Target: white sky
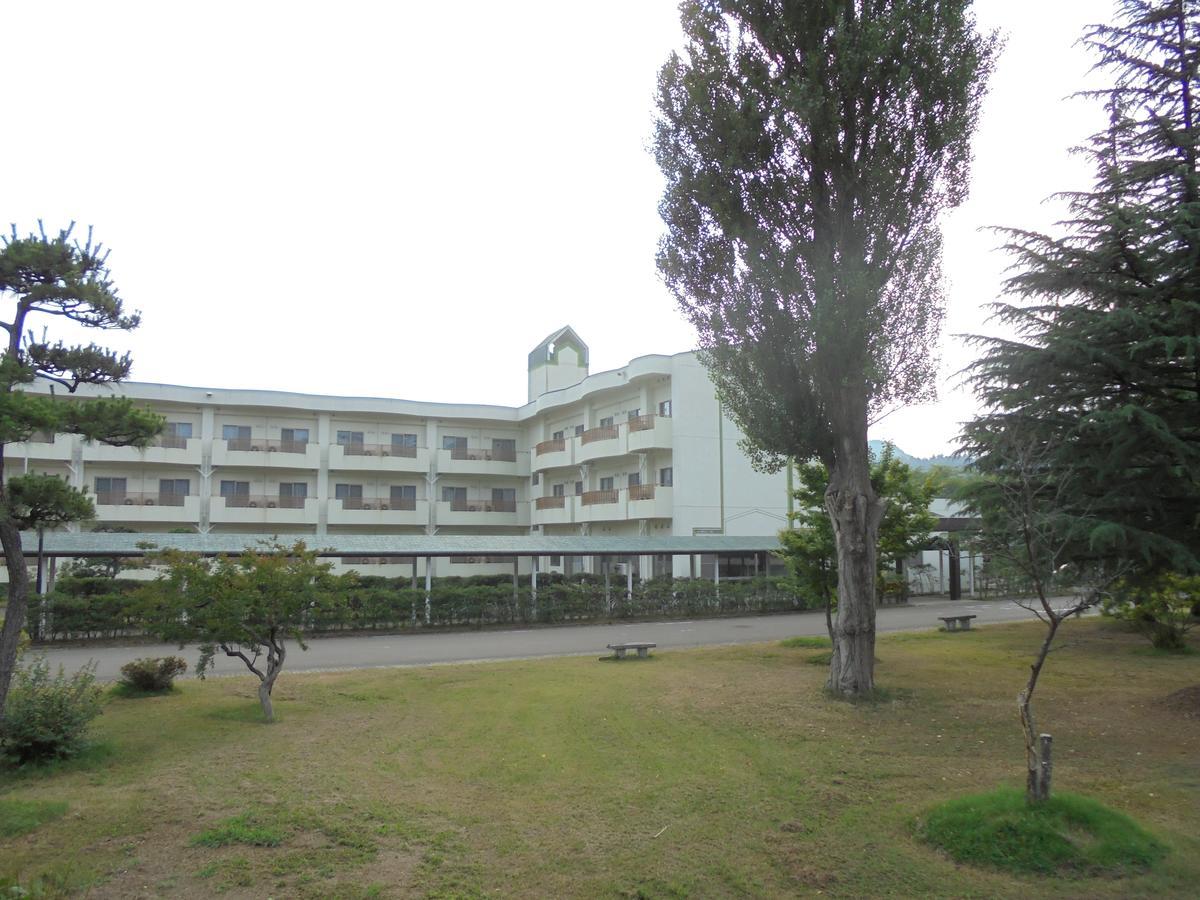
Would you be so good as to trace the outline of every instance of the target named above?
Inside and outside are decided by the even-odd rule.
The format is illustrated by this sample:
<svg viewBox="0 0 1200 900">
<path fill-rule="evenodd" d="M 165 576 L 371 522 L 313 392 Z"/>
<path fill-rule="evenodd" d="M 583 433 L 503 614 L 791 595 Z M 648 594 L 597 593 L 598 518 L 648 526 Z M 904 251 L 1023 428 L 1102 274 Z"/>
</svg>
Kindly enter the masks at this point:
<svg viewBox="0 0 1200 900">
<path fill-rule="evenodd" d="M 139 332 L 100 337 L 134 354 L 136 381 L 518 405 L 526 399 L 526 353 L 549 332 L 570 323 L 590 345 L 592 372 L 621 366 L 634 356 L 690 350 L 695 338 L 654 269 L 661 178 L 649 152 L 656 72 L 681 37 L 673 0 L 416 3 L 6 1 L 0 7 L 8 87 L 3 102 L 6 138 L 0 150 L 0 222 L 92 225 L 112 251 L 110 265 L 127 304 L 145 315 Z M 982 306 L 996 298 L 1004 261 L 983 225 L 1047 228 L 1058 210 L 1041 202 L 1054 191 L 1088 186 L 1091 172 L 1066 150 L 1103 124 L 1096 109 L 1064 97 L 1083 86 L 1091 60 L 1073 45 L 1085 24 L 1110 18 L 1111 0 L 978 0 L 978 18 L 1008 36 L 978 133 L 972 197 L 945 224 L 950 303 L 943 356 L 947 373 L 960 369 L 970 355 L 951 335 L 983 328 Z M 920 456 L 947 450 L 973 403 L 960 390 L 934 405 L 895 414 L 873 432 Z"/>
</svg>

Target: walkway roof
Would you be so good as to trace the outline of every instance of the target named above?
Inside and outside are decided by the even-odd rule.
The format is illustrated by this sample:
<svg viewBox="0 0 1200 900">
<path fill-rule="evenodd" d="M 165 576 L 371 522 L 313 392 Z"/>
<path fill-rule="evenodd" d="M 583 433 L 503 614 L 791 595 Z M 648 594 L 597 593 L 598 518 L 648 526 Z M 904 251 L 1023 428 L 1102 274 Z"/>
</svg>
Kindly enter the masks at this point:
<svg viewBox="0 0 1200 900">
<path fill-rule="evenodd" d="M 445 557 L 563 555 L 672 555 L 777 551 L 780 547 L 777 535 L 753 536 L 710 535 L 692 536 L 556 536 L 532 535 L 393 535 L 330 534 L 326 535 L 279 535 L 278 540 L 283 543 L 303 539 L 310 547 L 319 548 L 322 556 L 404 557 L 419 556 Z M 66 557 L 111 556 L 139 556 L 148 553 L 147 543 L 159 548 L 171 548 L 208 554 L 236 554 L 259 545 L 267 537 L 261 534 L 211 533 L 206 535 L 168 533 L 46 532 L 44 540 L 44 555 Z M 38 540 L 35 533 L 24 533 L 23 549 L 26 556 L 36 556 Z"/>
</svg>

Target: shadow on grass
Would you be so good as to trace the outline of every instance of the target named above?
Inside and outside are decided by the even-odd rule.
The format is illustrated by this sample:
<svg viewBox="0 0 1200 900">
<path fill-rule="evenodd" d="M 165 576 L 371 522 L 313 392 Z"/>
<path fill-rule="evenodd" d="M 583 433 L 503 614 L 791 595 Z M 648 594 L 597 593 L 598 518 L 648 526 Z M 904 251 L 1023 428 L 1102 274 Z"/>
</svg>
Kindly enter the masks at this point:
<svg viewBox="0 0 1200 900">
<path fill-rule="evenodd" d="M 46 779 L 73 772 L 84 772 L 104 767 L 116 758 L 115 746 L 107 742 L 91 742 L 72 757 L 19 764 L 9 760 L 0 763 L 0 786 L 7 780 Z"/>
<path fill-rule="evenodd" d="M 109 696 L 113 698 L 134 700 L 139 699 L 175 696 L 182 694 L 179 688 L 173 685 L 164 689 L 154 690 L 141 689 L 118 681 L 109 690 Z"/>
</svg>

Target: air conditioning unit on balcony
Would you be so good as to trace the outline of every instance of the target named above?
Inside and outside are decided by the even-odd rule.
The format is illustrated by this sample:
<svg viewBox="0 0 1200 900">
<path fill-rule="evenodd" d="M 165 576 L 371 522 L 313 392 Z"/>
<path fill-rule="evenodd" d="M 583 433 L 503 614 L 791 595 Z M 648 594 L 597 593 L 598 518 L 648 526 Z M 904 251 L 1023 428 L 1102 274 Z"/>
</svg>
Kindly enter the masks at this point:
<svg viewBox="0 0 1200 900">
<path fill-rule="evenodd" d="M 250 501 L 246 504 L 248 508 L 257 508 L 258 505 L 256 501 Z"/>
<path fill-rule="evenodd" d="M 144 506 L 155 506 L 155 500 L 151 498 L 144 499 Z"/>
<path fill-rule="evenodd" d="M 123 501 L 123 505 L 133 505 L 134 503 L 133 499 L 131 498 L 125 498 Z"/>
<path fill-rule="evenodd" d="M 389 510 L 390 506 L 386 503 L 381 503 L 379 507 L 379 509 L 384 510 Z"/>
<path fill-rule="evenodd" d="M 251 451 L 262 451 L 262 446 L 257 444 L 253 444 L 249 447 Z"/>
<path fill-rule="evenodd" d="M 277 507 L 277 503 L 275 502 L 268 502 L 267 507 L 269 509 L 273 509 Z"/>
</svg>

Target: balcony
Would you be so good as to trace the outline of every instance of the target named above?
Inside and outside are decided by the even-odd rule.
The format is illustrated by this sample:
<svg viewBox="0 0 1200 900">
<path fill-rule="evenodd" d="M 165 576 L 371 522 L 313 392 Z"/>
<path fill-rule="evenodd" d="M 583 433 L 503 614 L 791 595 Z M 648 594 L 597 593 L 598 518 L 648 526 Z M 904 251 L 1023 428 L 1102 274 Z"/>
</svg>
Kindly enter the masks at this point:
<svg viewBox="0 0 1200 900">
<path fill-rule="evenodd" d="M 440 526 L 528 526 L 530 522 L 529 503 L 520 501 L 508 501 L 481 498 L 438 502 L 436 510 L 436 524 Z"/>
<path fill-rule="evenodd" d="M 90 462 L 119 463 L 181 464 L 197 466 L 201 463 L 201 440 L 196 438 L 185 438 L 168 435 L 162 435 L 155 439 L 149 446 L 142 448 L 112 446 L 101 443 L 84 443 L 82 450 L 84 460 Z"/>
<path fill-rule="evenodd" d="M 329 501 L 328 524 L 375 526 L 427 526 L 429 517 L 429 502 L 423 499 L 407 498 L 364 498 L 355 497 Z"/>
<path fill-rule="evenodd" d="M 621 491 L 616 489 L 586 491 L 578 498 L 579 504 L 577 522 L 622 521 L 626 519 L 626 503 Z"/>
<path fill-rule="evenodd" d="M 576 521 L 575 514 L 576 498 L 572 496 L 557 495 L 536 498 L 534 504 L 533 523 L 538 525 L 561 524 L 570 524 Z"/>
<path fill-rule="evenodd" d="M 673 488 L 668 486 L 649 484 L 630 487 L 628 491 L 627 518 L 632 519 L 670 519 L 673 515 Z"/>
<path fill-rule="evenodd" d="M 290 496 L 241 494 L 223 497 L 215 496 L 210 499 L 210 521 L 216 523 L 287 524 L 317 524 L 318 501 L 314 498 L 294 497 Z"/>
<path fill-rule="evenodd" d="M 627 439 L 625 449 L 629 452 L 635 452 L 656 449 L 670 449 L 672 445 L 672 418 L 664 416 L 645 415 L 631 418 L 627 424 Z"/>
<path fill-rule="evenodd" d="M 618 424 L 589 429 L 580 434 L 579 443 L 575 455 L 576 462 L 581 463 L 600 458 L 623 455 L 625 451 Z"/>
<path fill-rule="evenodd" d="M 154 492 L 109 491 L 97 493 L 94 498 L 98 517 L 101 521 L 107 521 L 193 523 L 199 523 L 199 496 L 174 493 Z"/>
<path fill-rule="evenodd" d="M 493 475 L 517 477 L 527 477 L 530 473 L 530 455 L 528 451 L 498 450 L 479 448 L 455 448 L 451 449 L 438 449 L 437 454 L 438 473 L 447 474 L 460 474 Z"/>
<path fill-rule="evenodd" d="M 534 465 L 536 469 L 541 470 L 574 465 L 574 447 L 575 441 L 571 438 L 556 438 L 537 443 L 534 452 Z"/>
<path fill-rule="evenodd" d="M 332 445 L 330 449 L 329 464 L 331 470 L 390 472 L 413 472 L 426 473 L 429 469 L 429 450 L 423 447 L 411 447 L 388 444 L 353 443 Z"/>
<path fill-rule="evenodd" d="M 14 443 L 11 450 L 7 451 L 10 458 L 16 456 L 24 456 L 30 459 L 70 461 L 72 457 L 72 451 L 74 440 L 74 435 L 62 434 L 55 435 L 35 434 L 27 441 L 20 443 Z"/>
<path fill-rule="evenodd" d="M 277 439 L 254 438 L 246 440 L 230 440 L 218 439 L 213 441 L 212 464 L 219 466 L 249 467 L 254 468 L 265 467 L 281 469 L 318 469 L 320 465 L 320 446 L 313 442 L 285 441 Z"/>
</svg>

